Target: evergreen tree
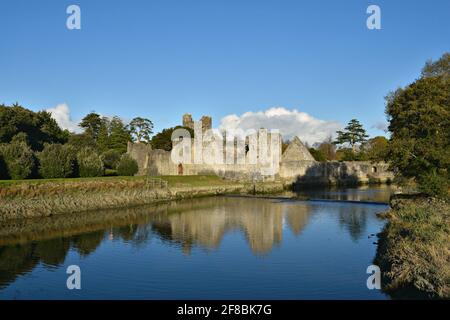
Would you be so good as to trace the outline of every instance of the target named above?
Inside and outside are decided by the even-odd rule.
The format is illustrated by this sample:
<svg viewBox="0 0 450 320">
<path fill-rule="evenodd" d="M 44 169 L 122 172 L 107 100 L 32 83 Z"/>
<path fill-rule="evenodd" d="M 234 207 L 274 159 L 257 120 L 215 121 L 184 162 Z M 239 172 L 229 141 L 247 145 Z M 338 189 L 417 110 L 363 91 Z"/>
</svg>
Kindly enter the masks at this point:
<svg viewBox="0 0 450 320">
<path fill-rule="evenodd" d="M 80 128 L 84 128 L 84 132 L 93 138 L 94 141 L 97 141 L 98 136 L 102 123 L 102 119 L 99 114 L 95 113 L 96 112 L 91 112 L 85 116 L 79 124 Z"/>
<path fill-rule="evenodd" d="M 111 119 L 110 124 L 109 148 L 119 151 L 121 154 L 127 152 L 127 146 L 128 142 L 132 140 L 131 134 L 120 118 L 115 116 Z"/>
<path fill-rule="evenodd" d="M 358 143 L 363 143 L 367 140 L 368 136 L 364 128 L 357 119 L 352 119 L 345 128 L 344 131 L 337 131 L 338 136 L 334 143 L 339 145 L 344 144 L 349 144 L 354 153 Z"/>
<path fill-rule="evenodd" d="M 26 133 L 28 143 L 32 150 L 37 151 L 41 151 L 45 143 L 65 143 L 69 137 L 69 132 L 60 128 L 49 112 L 44 111 L 34 112 L 23 107 L 16 103 L 11 106 L 0 105 L 0 143 L 9 143 L 15 135 L 22 133 Z"/>
<path fill-rule="evenodd" d="M 129 125 L 130 133 L 135 137 L 135 141 L 138 142 L 147 142 L 147 144 L 150 140 L 150 136 L 153 132 L 153 122 L 148 119 L 143 118 L 139 117 L 136 117 L 131 121 Z"/>
<path fill-rule="evenodd" d="M 104 117 L 103 116 L 102 121 L 99 130 L 97 140 L 97 147 L 99 152 L 104 152 L 110 149 L 111 145 L 110 144 L 110 128 L 111 124 L 108 118 Z"/>
</svg>

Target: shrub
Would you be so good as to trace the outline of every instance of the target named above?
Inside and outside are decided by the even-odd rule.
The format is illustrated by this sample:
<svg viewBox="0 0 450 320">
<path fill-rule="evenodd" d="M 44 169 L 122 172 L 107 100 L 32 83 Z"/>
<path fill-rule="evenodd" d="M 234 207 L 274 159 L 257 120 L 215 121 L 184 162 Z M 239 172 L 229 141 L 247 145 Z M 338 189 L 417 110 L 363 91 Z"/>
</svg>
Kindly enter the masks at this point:
<svg viewBox="0 0 450 320">
<path fill-rule="evenodd" d="M 45 144 L 42 152 L 38 153 L 38 157 L 40 165 L 39 170 L 40 175 L 44 178 L 64 178 L 74 176 L 76 164 L 76 155 L 75 151 L 73 147 L 69 145 L 53 144 Z"/>
<path fill-rule="evenodd" d="M 432 170 L 429 172 L 421 175 L 418 179 L 419 190 L 424 193 L 430 196 L 434 196 L 442 198 L 446 198 L 448 196 L 449 184 L 449 180 L 446 172 L 442 172 L 438 173 L 437 170 Z"/>
<path fill-rule="evenodd" d="M 136 161 L 127 154 L 123 154 L 121 158 L 119 164 L 117 168 L 118 175 L 121 176 L 131 176 L 135 175 L 138 171 L 138 165 Z"/>
<path fill-rule="evenodd" d="M 101 157 L 105 168 L 112 169 L 116 169 L 119 163 L 121 156 L 120 152 L 116 151 L 118 150 L 111 149 L 102 153 Z"/>
<path fill-rule="evenodd" d="M 77 160 L 79 172 L 80 177 L 94 177 L 103 175 L 103 169 L 104 171 L 103 163 L 100 157 L 93 148 L 83 148 L 77 155 Z"/>
<path fill-rule="evenodd" d="M 118 176 L 117 170 L 115 169 L 105 169 L 104 176 L 108 176 L 106 177 L 113 176 Z"/>
<path fill-rule="evenodd" d="M 0 169 L 4 172 L 0 174 L 5 177 L 16 180 L 28 178 L 32 173 L 35 166 L 35 157 L 33 152 L 27 143 L 23 136 L 15 136 L 9 144 L 3 144 L 0 148 L 0 153 L 2 154 L 4 169 Z"/>
<path fill-rule="evenodd" d="M 326 160 L 326 158 L 323 152 L 320 150 L 313 148 L 309 148 L 309 150 L 311 154 L 314 158 L 317 161 L 321 162 L 325 162 Z"/>
</svg>

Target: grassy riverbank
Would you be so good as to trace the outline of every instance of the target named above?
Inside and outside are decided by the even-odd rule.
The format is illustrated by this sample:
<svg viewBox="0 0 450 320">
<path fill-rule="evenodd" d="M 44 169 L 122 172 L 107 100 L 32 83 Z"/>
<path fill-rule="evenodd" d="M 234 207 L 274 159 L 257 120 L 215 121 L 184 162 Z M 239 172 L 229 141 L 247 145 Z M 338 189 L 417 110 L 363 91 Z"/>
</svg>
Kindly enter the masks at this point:
<svg viewBox="0 0 450 320">
<path fill-rule="evenodd" d="M 269 193 L 282 191 L 284 186 L 280 183 L 272 183 L 268 182 L 255 184 L 225 180 L 216 176 L 163 176 L 159 177 L 113 177 L 34 180 L 10 181 L 6 180 L 0 182 L 0 220 L 34 217 L 41 217 L 69 213 L 143 205 L 166 201 L 231 193 Z"/>
<path fill-rule="evenodd" d="M 441 200 L 420 198 L 414 199 L 403 199 L 395 198 L 390 201 L 392 209 L 381 215 L 389 220 L 381 234 L 375 263 L 379 265 L 383 274 L 383 289 L 394 297 L 399 298 L 419 298 L 450 299 L 450 203 Z"/>
</svg>

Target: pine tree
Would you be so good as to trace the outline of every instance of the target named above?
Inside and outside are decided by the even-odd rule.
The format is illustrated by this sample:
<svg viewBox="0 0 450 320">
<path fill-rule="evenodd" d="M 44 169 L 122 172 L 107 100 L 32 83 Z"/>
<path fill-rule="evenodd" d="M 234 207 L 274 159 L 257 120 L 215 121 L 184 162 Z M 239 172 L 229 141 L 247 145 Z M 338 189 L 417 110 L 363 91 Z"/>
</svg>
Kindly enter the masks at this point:
<svg viewBox="0 0 450 320">
<path fill-rule="evenodd" d="M 345 128 L 344 131 L 337 131 L 338 136 L 333 144 L 343 144 L 348 143 L 354 152 L 356 151 L 356 145 L 359 143 L 363 143 L 367 141 L 368 135 L 363 127 L 357 119 L 352 119 Z"/>
<path fill-rule="evenodd" d="M 127 129 L 123 122 L 120 118 L 115 116 L 110 120 L 110 125 L 109 148 L 119 151 L 121 154 L 127 152 L 127 144 L 132 138 L 130 133 Z"/>
</svg>

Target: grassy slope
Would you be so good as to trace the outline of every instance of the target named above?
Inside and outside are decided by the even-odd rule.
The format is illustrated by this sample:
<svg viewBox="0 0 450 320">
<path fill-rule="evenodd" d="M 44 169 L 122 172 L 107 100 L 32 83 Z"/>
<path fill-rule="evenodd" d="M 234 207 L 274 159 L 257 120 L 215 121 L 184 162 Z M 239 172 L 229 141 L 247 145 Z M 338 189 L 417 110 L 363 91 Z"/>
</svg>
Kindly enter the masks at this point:
<svg viewBox="0 0 450 320">
<path fill-rule="evenodd" d="M 383 273 L 384 282 L 383 289 L 398 298 L 418 298 L 422 297 L 435 298 L 450 298 L 450 203 L 443 201 L 426 199 L 404 200 L 393 200 L 391 210 L 383 214 L 389 221 L 380 235 L 379 247 L 375 261 L 380 267 Z"/>
<path fill-rule="evenodd" d="M 139 176 L 128 177 L 122 176 L 113 176 L 109 177 L 101 177 L 79 178 L 44 179 L 11 180 L 0 180 L 0 188 L 4 187 L 22 185 L 36 185 L 52 183 L 72 183 L 89 182 L 103 182 L 107 183 L 125 181 L 137 182 L 146 180 L 148 177 Z M 232 182 L 223 179 L 217 176 L 209 175 L 202 176 L 165 176 L 149 177 L 150 178 L 161 179 L 167 181 L 169 186 L 199 186 L 222 185 L 231 184 Z"/>
</svg>

